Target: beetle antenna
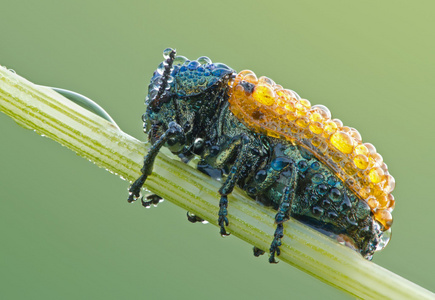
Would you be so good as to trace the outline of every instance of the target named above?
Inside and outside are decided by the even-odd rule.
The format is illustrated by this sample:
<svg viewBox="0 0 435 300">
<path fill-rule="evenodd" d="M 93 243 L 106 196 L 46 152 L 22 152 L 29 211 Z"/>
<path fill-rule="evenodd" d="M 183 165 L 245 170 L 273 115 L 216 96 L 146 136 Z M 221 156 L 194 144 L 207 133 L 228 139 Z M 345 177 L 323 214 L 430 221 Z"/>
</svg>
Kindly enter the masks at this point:
<svg viewBox="0 0 435 300">
<path fill-rule="evenodd" d="M 167 87 L 169 77 L 171 72 L 174 59 L 175 59 L 176 51 L 175 49 L 168 48 L 164 50 L 164 57 L 167 57 L 165 61 L 163 63 L 164 67 L 164 71 L 162 75 L 161 82 L 159 89 L 154 99 L 158 101 L 151 101 L 151 103 L 153 103 L 154 108 L 158 107 L 161 101 L 160 100 L 165 93 L 166 91 L 166 85 Z"/>
</svg>

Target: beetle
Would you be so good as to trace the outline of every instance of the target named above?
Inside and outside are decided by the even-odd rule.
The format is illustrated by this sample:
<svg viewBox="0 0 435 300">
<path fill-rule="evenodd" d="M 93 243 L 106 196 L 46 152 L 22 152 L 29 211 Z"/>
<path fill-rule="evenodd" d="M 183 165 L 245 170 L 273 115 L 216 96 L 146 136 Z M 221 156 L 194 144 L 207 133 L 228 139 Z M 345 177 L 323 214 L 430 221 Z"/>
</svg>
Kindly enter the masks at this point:
<svg viewBox="0 0 435 300">
<path fill-rule="evenodd" d="M 141 188 L 152 171 L 153 161 L 163 145 L 186 162 L 199 155 L 198 170 L 216 179 L 221 179 L 223 183 L 219 191 L 220 195 L 218 221 L 221 236 L 228 236 L 228 197 L 236 186 L 245 191 L 254 201 L 273 207 L 277 212 L 275 217 L 276 229 L 270 247 L 269 263 L 276 263 L 283 234 L 283 223 L 292 217 L 334 238 L 345 242 L 367 259 L 371 259 L 374 252 L 385 246 L 391 234 L 392 213 L 395 203 L 392 193 L 395 182 L 381 156 L 371 143 L 362 143 L 361 136 L 356 129 L 346 126 L 338 119 L 332 119 L 330 111 L 324 105 L 313 105 L 293 91 L 286 89 L 264 76 L 259 78 L 251 71 L 247 70 L 237 73 L 225 64 L 213 62 L 205 56 L 192 60 L 177 55 L 175 50 L 168 48 L 163 51 L 164 60 L 153 74 L 146 99 L 147 110 L 143 115 L 144 131 L 152 145 L 145 157 L 141 176 L 130 186 L 128 201 L 132 202 L 140 198 L 144 206 L 157 203 L 160 198 L 154 195 L 145 199 L 140 194 Z M 200 217 L 187 214 L 190 222 L 202 221 Z M 254 247 L 254 255 L 264 254 L 263 250 Z"/>
</svg>

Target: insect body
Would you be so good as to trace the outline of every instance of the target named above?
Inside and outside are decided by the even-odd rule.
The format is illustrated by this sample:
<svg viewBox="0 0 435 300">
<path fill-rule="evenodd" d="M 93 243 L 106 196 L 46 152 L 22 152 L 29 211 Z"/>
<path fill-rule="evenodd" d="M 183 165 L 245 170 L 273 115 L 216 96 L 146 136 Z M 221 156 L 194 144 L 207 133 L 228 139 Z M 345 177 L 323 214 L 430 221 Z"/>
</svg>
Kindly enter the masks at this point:
<svg viewBox="0 0 435 300">
<path fill-rule="evenodd" d="M 375 251 L 383 247 L 388 242 L 392 220 L 391 213 L 395 203 L 391 192 L 394 188 L 394 179 L 388 172 L 387 167 L 373 145 L 361 142 L 361 137 L 355 129 L 343 125 L 340 120 L 332 119 L 329 110 L 321 105 L 311 106 L 308 100 L 302 99 L 294 92 L 283 88 L 266 77 L 257 78 L 252 71 L 236 72 L 224 64 L 214 63 L 205 56 L 192 61 L 176 55 L 174 50 L 167 48 L 164 52 L 165 61 L 160 64 L 152 77 L 146 102 L 147 110 L 143 116 L 144 126 L 152 146 L 145 158 L 141 177 L 131 185 L 129 201 L 135 201 L 140 195 L 140 190 L 146 179 L 151 173 L 154 160 L 160 148 L 164 145 L 185 161 L 189 161 L 195 154 L 202 158 L 196 168 L 214 178 L 224 178 L 220 193 L 218 221 L 221 235 L 227 235 L 226 227 L 230 223 L 227 216 L 228 196 L 237 185 L 252 198 L 277 210 L 275 221 L 277 225 L 270 249 L 270 262 L 274 264 L 283 233 L 283 224 L 291 216 L 333 237 L 344 240 L 365 257 L 370 259 Z M 262 254 L 262 250 L 254 248 L 254 255 Z M 191 222 L 198 220 L 190 215 Z"/>
</svg>

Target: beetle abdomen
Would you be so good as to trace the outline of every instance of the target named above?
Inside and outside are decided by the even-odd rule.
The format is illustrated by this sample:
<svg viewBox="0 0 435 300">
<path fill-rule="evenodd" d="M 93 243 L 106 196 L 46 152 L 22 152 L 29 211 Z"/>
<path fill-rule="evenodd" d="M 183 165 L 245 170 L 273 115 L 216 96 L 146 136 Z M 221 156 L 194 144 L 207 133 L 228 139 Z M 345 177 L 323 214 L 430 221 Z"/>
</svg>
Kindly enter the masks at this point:
<svg viewBox="0 0 435 300">
<path fill-rule="evenodd" d="M 308 100 L 302 99 L 294 92 L 283 88 L 266 77 L 257 78 L 253 71 L 241 71 L 230 84 L 231 88 L 229 101 L 230 109 L 239 120 L 254 131 L 276 138 L 280 138 L 299 145 L 309 151 L 321 162 L 330 168 L 345 184 L 351 190 L 368 204 L 376 220 L 382 224 L 384 230 L 388 230 L 392 224 L 392 212 L 395 202 L 391 193 L 395 186 L 394 178 L 390 175 L 381 155 L 377 153 L 373 145 L 368 143 L 362 143 L 361 137 L 357 130 L 343 125 L 339 119 L 331 119 L 331 115 L 328 109 L 322 105 L 316 105 L 312 106 Z"/>
</svg>

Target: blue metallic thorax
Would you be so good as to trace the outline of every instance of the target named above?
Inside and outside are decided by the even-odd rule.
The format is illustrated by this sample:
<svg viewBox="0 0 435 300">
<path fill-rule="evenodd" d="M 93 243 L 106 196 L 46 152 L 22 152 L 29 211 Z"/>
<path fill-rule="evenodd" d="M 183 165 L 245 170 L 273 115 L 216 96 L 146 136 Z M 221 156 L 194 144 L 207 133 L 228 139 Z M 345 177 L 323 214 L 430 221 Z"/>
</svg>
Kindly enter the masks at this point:
<svg viewBox="0 0 435 300">
<path fill-rule="evenodd" d="M 233 72 L 233 70 L 224 64 L 216 63 L 218 64 L 212 63 L 201 64 L 197 61 L 191 61 L 182 65 L 174 66 L 174 69 L 171 75 L 175 80 L 171 88 L 171 92 L 176 93 L 178 97 L 189 96 L 193 96 L 202 93 L 207 89 L 217 83 L 224 76 Z"/>
<path fill-rule="evenodd" d="M 168 81 L 168 86 L 166 86 L 169 96 L 180 98 L 194 96 L 204 93 L 206 90 L 214 85 L 227 75 L 234 73 L 234 70 L 222 63 L 212 63 L 208 57 L 201 57 L 196 60 L 189 60 L 182 56 L 177 56 L 173 64 L 173 68 Z M 162 63 L 154 73 L 149 86 L 149 90 L 148 99 L 153 99 L 160 87 L 162 76 L 164 70 L 164 66 Z"/>
</svg>

